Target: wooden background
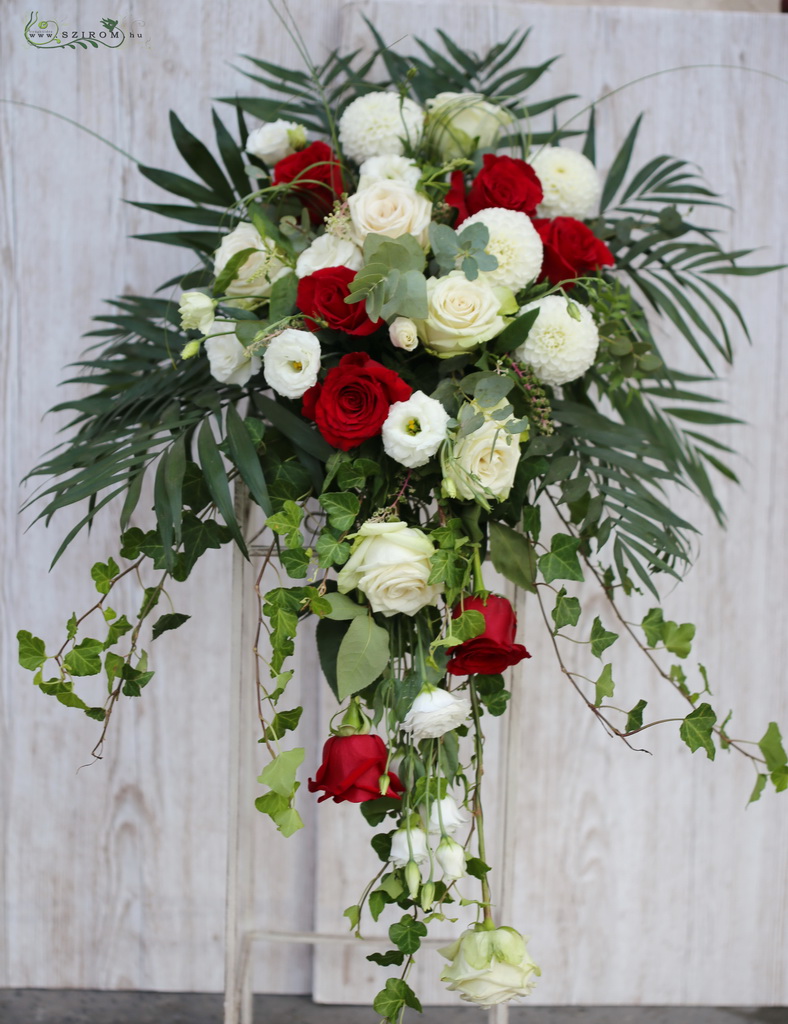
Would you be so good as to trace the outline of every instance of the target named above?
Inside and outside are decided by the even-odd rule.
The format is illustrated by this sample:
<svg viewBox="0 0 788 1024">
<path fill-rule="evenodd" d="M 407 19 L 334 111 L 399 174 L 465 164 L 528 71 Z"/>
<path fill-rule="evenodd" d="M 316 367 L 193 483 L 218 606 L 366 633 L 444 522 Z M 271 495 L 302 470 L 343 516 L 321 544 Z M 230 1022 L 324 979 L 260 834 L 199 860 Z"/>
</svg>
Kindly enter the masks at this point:
<svg viewBox="0 0 788 1024">
<path fill-rule="evenodd" d="M 120 200 L 163 201 L 128 160 L 71 125 L 36 110 L 0 103 L 2 251 L 0 378 L 4 430 L 0 516 L 0 756 L 0 888 L 0 986 L 209 990 L 222 988 L 228 761 L 236 744 L 227 731 L 230 652 L 230 558 L 216 554 L 174 598 L 193 621 L 152 648 L 157 675 L 142 698 L 119 708 L 104 761 L 81 769 L 97 736 L 96 724 L 40 695 L 16 663 L 14 633 L 24 627 L 58 644 L 67 615 L 93 601 L 84 565 L 116 553 L 112 516 L 75 544 L 49 576 L 46 568 L 71 521 L 65 512 L 49 531 L 18 514 L 21 478 L 54 440 L 61 420 L 41 413 L 60 399 L 56 387 L 104 298 L 123 292 L 146 294 L 183 268 L 177 252 L 126 238 L 136 232 L 162 229 L 159 221 Z M 530 948 L 545 972 L 533 1001 L 540 1003 L 784 1004 L 788 1002 L 788 802 L 771 794 L 745 812 L 754 772 L 740 757 L 690 755 L 670 725 L 644 734 L 653 757 L 629 752 L 603 735 L 557 672 L 535 608 L 521 608 L 524 638 L 535 657 L 516 675 L 512 727 L 516 788 L 504 843 L 510 875 L 504 917 L 534 938 Z M 535 62 L 563 54 L 534 97 L 575 91 L 588 101 L 648 73 L 690 65 L 732 65 L 676 71 L 633 85 L 599 106 L 598 154 L 602 170 L 638 112 L 647 112 L 636 160 L 671 151 L 697 162 L 738 213 L 717 217 L 735 245 L 764 245 L 763 261 L 786 261 L 786 84 L 741 68 L 781 74 L 788 41 L 788 19 L 766 15 L 515 5 L 307 2 L 290 2 L 317 59 L 334 45 L 366 45 L 363 12 L 392 43 L 413 30 L 433 41 L 433 25 L 443 26 L 462 44 L 481 49 L 524 23 L 535 26 L 526 56 Z M 753 338 L 718 387 L 750 425 L 726 433 L 738 450 L 743 487 L 720 486 L 730 519 L 727 533 L 682 498 L 682 510 L 703 523 L 698 566 L 665 603 L 670 618 L 698 622 L 697 658 L 707 665 L 718 709 L 735 708 L 734 734 L 758 739 L 771 717 L 786 725 L 786 581 L 786 278 L 773 277 L 730 285 L 751 323 Z M 166 111 L 173 107 L 191 130 L 208 139 L 211 98 L 253 89 L 233 68 L 234 55 L 249 52 L 296 64 L 296 51 L 264 5 L 226 0 L 177 8 L 145 0 L 128 9 L 144 39 L 111 52 L 38 52 L 21 37 L 27 11 L 6 11 L 0 41 L 0 96 L 56 110 L 111 140 L 145 163 L 184 171 L 168 135 Z M 305 794 L 306 831 L 286 843 L 249 809 L 257 866 L 256 916 L 260 927 L 339 929 L 340 916 L 375 865 L 355 808 L 309 804 Z M 259 946 L 254 984 L 258 991 L 313 992 L 322 1001 L 365 1001 L 382 974 L 359 954 Z M 613 648 L 623 707 L 644 695 L 660 718 L 684 713 L 642 661 Z M 314 765 L 322 735 L 314 659 L 304 657 L 298 674 L 313 704 L 302 729 Z M 57 3 L 41 15 L 60 19 L 63 28 L 90 27 L 108 12 L 97 2 Z M 420 984 L 430 1000 L 445 999 L 443 989 L 425 974 Z"/>
</svg>

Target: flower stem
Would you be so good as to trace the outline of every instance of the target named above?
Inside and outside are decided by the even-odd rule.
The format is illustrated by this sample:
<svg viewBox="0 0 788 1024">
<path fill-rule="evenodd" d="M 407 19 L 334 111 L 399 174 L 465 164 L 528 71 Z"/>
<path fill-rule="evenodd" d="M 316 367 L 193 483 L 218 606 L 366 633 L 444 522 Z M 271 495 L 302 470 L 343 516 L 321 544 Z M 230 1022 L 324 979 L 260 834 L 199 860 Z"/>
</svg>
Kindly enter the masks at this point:
<svg viewBox="0 0 788 1024">
<path fill-rule="evenodd" d="M 481 782 L 484 771 L 483 766 L 483 748 L 484 738 L 481 728 L 479 700 L 473 680 L 469 687 L 471 699 L 474 724 L 475 764 L 475 780 L 473 804 L 473 811 L 476 824 L 478 852 L 481 860 L 487 865 L 484 830 L 483 811 L 481 796 Z M 483 917 L 485 926 L 494 928 L 491 904 L 491 892 L 486 872 L 480 880 L 483 908 Z"/>
</svg>

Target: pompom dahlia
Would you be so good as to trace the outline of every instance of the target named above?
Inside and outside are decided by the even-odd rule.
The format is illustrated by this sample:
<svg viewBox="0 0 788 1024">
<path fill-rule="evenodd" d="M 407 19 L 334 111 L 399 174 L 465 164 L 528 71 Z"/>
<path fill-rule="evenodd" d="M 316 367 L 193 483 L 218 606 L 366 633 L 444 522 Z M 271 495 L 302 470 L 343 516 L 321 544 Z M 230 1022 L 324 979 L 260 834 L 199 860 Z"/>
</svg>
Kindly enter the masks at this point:
<svg viewBox="0 0 788 1024">
<path fill-rule="evenodd" d="M 580 319 L 576 319 L 568 313 L 568 300 L 555 294 L 523 306 L 521 314 L 537 308 L 540 312 L 524 343 L 516 351 L 516 357 L 524 363 L 530 364 L 539 378 L 551 386 L 564 385 L 583 375 L 594 362 L 599 342 L 597 327 L 589 310 L 585 306 L 574 304 Z"/>
<path fill-rule="evenodd" d="M 370 158 L 383 155 L 402 155 L 404 151 L 403 139 L 409 140 L 411 144 L 416 144 L 422 136 L 424 113 L 414 101 L 393 92 L 373 92 L 353 100 L 344 111 L 339 121 L 339 140 L 344 153 L 359 165 Z"/>
<path fill-rule="evenodd" d="M 544 198 L 537 208 L 537 216 L 544 218 L 565 216 L 583 219 L 596 215 L 601 194 L 601 180 L 593 163 L 581 153 L 562 147 L 546 147 L 539 151 L 530 161 L 543 187 Z"/>
<path fill-rule="evenodd" d="M 495 270 L 481 272 L 481 276 L 491 285 L 505 287 L 517 292 L 536 279 L 541 269 L 543 257 L 543 244 L 529 217 L 522 212 L 499 208 L 489 208 L 481 211 L 463 221 L 463 228 L 479 222 L 488 228 L 490 238 L 484 250 L 499 261 Z"/>
</svg>

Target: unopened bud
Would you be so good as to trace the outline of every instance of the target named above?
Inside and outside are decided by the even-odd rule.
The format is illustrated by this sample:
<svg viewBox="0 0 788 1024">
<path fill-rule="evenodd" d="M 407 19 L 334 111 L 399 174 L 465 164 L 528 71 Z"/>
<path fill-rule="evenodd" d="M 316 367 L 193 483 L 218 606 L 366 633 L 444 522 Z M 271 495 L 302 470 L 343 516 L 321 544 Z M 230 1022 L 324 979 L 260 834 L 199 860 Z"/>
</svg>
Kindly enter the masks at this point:
<svg viewBox="0 0 788 1024">
<path fill-rule="evenodd" d="M 199 352 L 201 344 L 201 340 L 191 340 L 182 349 L 180 354 L 182 359 L 188 359 L 196 356 Z"/>
<path fill-rule="evenodd" d="M 371 720 L 363 712 L 356 697 L 351 702 L 347 710 L 341 720 L 340 726 L 337 732 L 340 736 L 365 735 L 369 733 L 371 729 Z"/>
<path fill-rule="evenodd" d="M 378 782 L 381 796 L 386 796 L 389 789 L 390 783 L 390 776 L 387 774 L 382 774 L 379 778 Z"/>
<path fill-rule="evenodd" d="M 413 860 L 409 860 L 405 868 L 405 879 L 411 899 L 416 900 L 421 882 L 421 873 L 418 864 Z"/>
<path fill-rule="evenodd" d="M 432 909 L 435 897 L 435 884 L 431 881 L 427 881 L 422 887 L 420 901 L 422 910 L 426 913 Z"/>
</svg>

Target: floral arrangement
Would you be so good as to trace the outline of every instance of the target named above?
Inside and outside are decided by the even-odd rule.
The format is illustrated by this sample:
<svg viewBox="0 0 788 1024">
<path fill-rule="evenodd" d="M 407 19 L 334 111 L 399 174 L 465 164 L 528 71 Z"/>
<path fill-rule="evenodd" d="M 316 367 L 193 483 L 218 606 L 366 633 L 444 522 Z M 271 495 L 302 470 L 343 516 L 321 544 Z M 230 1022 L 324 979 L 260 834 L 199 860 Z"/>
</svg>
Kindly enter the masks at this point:
<svg viewBox="0 0 788 1024">
<path fill-rule="evenodd" d="M 550 65 L 520 66 L 526 31 L 476 57 L 441 32 L 444 54 L 419 41 L 418 55 L 395 55 L 371 27 L 376 43 L 369 57 L 335 54 L 302 72 L 254 58 L 255 96 L 236 98 L 237 138 L 214 113 L 218 159 L 171 114 L 173 140 L 196 178 L 142 166 L 141 173 L 180 202 L 138 205 L 189 227 L 143 237 L 190 250 L 200 267 L 165 283 L 175 298 L 124 296 L 113 301 L 77 378 L 90 393 L 57 406 L 74 414 L 70 438 L 32 473 L 49 477 L 42 517 L 84 500 L 88 510 L 57 553 L 114 497 L 123 496 L 119 556 L 91 567 L 99 598 L 84 615 L 72 615 L 56 654 L 28 630 L 19 632 L 20 660 L 43 692 L 103 723 L 96 757 L 121 697 L 136 698 L 153 676 L 143 643 L 186 623 L 186 614 L 154 612 L 168 580 L 185 580 L 205 552 L 231 543 L 248 552 L 230 486 L 242 487 L 263 512 L 270 541 L 258 580 L 261 630 L 255 643 L 261 740 L 269 755 L 256 805 L 287 837 L 301 828 L 299 769 L 319 801 L 359 803 L 382 866 L 346 914 L 353 930 L 391 909 L 391 948 L 368 959 L 398 970 L 374 1000 L 375 1012 L 392 1024 L 420 1003 L 406 979 L 430 923 L 471 905 L 478 916 L 445 950 L 442 980 L 465 1000 L 487 1007 L 530 993 L 540 972 L 518 931 L 497 919 L 485 841 L 482 789 L 485 719 L 507 712 L 507 671 L 529 658 L 510 599 L 485 585 L 485 561 L 539 605 L 564 675 L 608 733 L 626 743 L 649 725 L 645 699 L 624 711 L 613 704 L 614 669 L 604 655 L 625 631 L 688 707 L 677 731 L 691 751 L 737 750 L 755 765 L 754 800 L 770 779 L 778 792 L 788 787 L 788 764 L 776 722 L 752 750 L 733 738 L 710 704 L 708 679 L 690 680 L 682 667 L 694 643 L 694 625 L 664 618 L 656 580 L 678 578 L 689 563 L 692 526 L 674 509 L 671 487 L 693 490 L 722 518 L 709 473 L 734 477 L 712 427 L 736 421 L 717 411 L 702 387 L 713 378 L 713 361 L 733 359 L 728 314 L 746 334 L 742 314 L 718 283 L 720 276 L 775 270 L 742 263 L 749 251 L 726 252 L 697 217 L 718 199 L 682 159 L 662 155 L 631 173 L 639 119 L 602 177 L 596 169 L 594 107 L 583 131 L 557 125 L 555 110 L 567 97 L 529 104 L 528 91 Z M 287 698 L 299 625 L 314 615 L 320 664 L 338 705 L 321 755 L 287 743 L 302 714 Z M 694 376 L 668 367 L 650 329 L 662 317 L 694 351 L 701 371 Z M 110 608 L 109 595 L 124 575 L 157 572 L 131 618 Z M 576 584 L 591 579 L 609 599 L 609 617 L 585 623 Z M 588 644 L 596 678 L 569 670 L 560 653 L 564 639 Z M 618 609 L 634 592 L 654 599 L 637 632 Z M 131 526 L 147 478 L 152 481 L 153 523 Z M 89 676 L 108 688 L 107 698 L 90 705 L 75 690 Z M 281 585 L 262 593 L 263 569 L 274 561 Z M 99 636 L 86 635 L 88 618 L 104 624 Z M 541 525 L 545 508 L 558 528 Z"/>
</svg>

